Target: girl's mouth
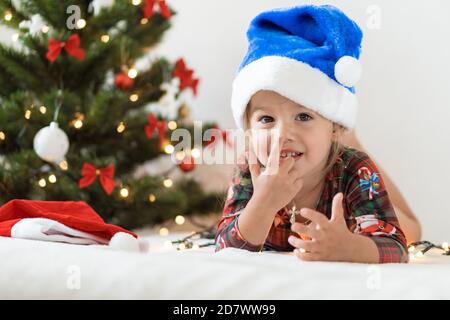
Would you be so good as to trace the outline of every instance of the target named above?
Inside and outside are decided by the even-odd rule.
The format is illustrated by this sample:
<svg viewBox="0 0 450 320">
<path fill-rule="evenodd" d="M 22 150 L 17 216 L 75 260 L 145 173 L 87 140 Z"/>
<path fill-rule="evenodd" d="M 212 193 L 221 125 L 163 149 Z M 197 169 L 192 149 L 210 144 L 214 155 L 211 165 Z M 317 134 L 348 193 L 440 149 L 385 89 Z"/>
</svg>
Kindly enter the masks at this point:
<svg viewBox="0 0 450 320">
<path fill-rule="evenodd" d="M 282 151 L 280 154 L 280 159 L 288 159 L 286 158 L 291 157 L 295 159 L 293 160 L 299 160 L 303 155 L 303 153 L 299 152 L 290 152 Z"/>
</svg>

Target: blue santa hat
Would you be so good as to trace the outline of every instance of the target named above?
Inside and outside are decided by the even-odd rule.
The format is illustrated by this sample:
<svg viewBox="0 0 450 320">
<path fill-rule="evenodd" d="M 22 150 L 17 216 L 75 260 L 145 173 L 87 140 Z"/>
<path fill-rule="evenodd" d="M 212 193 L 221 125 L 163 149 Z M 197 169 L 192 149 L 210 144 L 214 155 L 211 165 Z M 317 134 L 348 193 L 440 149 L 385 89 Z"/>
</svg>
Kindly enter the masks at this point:
<svg viewBox="0 0 450 320">
<path fill-rule="evenodd" d="M 354 127 L 358 105 L 354 87 L 361 76 L 362 69 L 359 60 L 362 37 L 362 32 L 358 25 L 337 8 L 330 5 L 316 6 L 312 4 L 292 7 L 276 9 L 264 12 L 255 17 L 250 24 L 247 34 L 249 45 L 248 51 L 239 68 L 233 83 L 231 104 L 234 118 L 238 127 L 243 128 L 245 110 L 252 96 L 260 90 L 271 90 L 322 115 L 326 118 L 345 127 L 351 131 Z"/>
</svg>

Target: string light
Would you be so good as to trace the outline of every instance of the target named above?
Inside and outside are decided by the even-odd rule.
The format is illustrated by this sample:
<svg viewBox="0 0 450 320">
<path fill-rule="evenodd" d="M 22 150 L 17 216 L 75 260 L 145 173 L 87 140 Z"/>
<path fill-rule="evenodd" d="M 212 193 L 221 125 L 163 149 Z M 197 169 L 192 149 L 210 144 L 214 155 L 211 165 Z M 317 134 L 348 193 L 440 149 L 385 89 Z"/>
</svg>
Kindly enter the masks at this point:
<svg viewBox="0 0 450 320">
<path fill-rule="evenodd" d="M 39 111 L 43 114 L 45 114 L 47 110 L 45 106 L 41 106 L 39 109 Z"/>
<path fill-rule="evenodd" d="M 169 235 L 169 230 L 167 228 L 163 227 L 161 229 L 160 227 L 159 233 L 161 236 L 165 236 Z"/>
<path fill-rule="evenodd" d="M 172 187 L 173 183 L 174 182 L 170 179 L 168 178 L 164 180 L 163 183 L 166 188 L 168 188 Z"/>
<path fill-rule="evenodd" d="M 78 129 L 82 128 L 83 124 L 82 120 L 75 120 L 74 125 L 75 128 Z"/>
<path fill-rule="evenodd" d="M 38 183 L 40 187 L 44 188 L 46 185 L 46 180 L 42 178 L 43 179 L 40 179 Z"/>
<path fill-rule="evenodd" d="M 168 249 L 173 247 L 172 242 L 169 240 L 168 240 L 164 242 L 164 247 L 168 248 Z"/>
<path fill-rule="evenodd" d="M 177 152 L 175 156 L 178 161 L 182 161 L 185 157 L 186 155 L 184 151 L 181 151 Z"/>
<path fill-rule="evenodd" d="M 169 123 L 167 124 L 169 129 L 171 130 L 175 130 L 177 128 L 177 124 L 176 121 L 170 120 L 172 121 L 167 122 Z"/>
<path fill-rule="evenodd" d="M 202 247 L 205 247 L 215 245 L 215 242 L 213 241 L 208 242 L 200 244 L 194 244 L 193 239 L 205 238 L 210 239 L 214 239 L 216 231 L 214 226 L 213 226 L 201 231 L 192 232 L 190 235 L 178 240 L 171 241 L 171 246 L 175 244 L 178 244 L 178 250 L 191 249 L 197 250 Z"/>
<path fill-rule="evenodd" d="M 137 94 L 134 94 L 130 95 L 129 99 L 130 101 L 135 102 L 139 99 L 139 95 Z"/>
<path fill-rule="evenodd" d="M 77 24 L 77 28 L 80 29 L 84 28 L 86 25 L 86 20 L 82 19 L 79 19 L 76 24 Z"/>
<path fill-rule="evenodd" d="M 11 21 L 13 17 L 12 13 L 10 11 L 6 11 L 4 15 L 5 22 L 6 21 Z"/>
<path fill-rule="evenodd" d="M 72 121 L 72 125 L 77 129 L 78 129 L 82 128 L 83 124 L 84 116 L 83 114 L 77 112 L 75 115 L 75 119 Z"/>
<path fill-rule="evenodd" d="M 140 21 L 141 24 L 144 25 L 148 23 L 148 19 L 146 18 L 142 18 Z"/>
<path fill-rule="evenodd" d="M 68 170 L 68 162 L 65 160 L 64 160 L 60 162 L 59 165 L 61 169 L 65 171 Z"/>
<path fill-rule="evenodd" d="M 128 70 L 128 77 L 132 79 L 136 78 L 136 77 L 138 73 L 138 71 L 136 69 L 132 68 Z"/>
<path fill-rule="evenodd" d="M 141 4 L 141 0 L 132 0 L 132 4 L 136 6 L 140 5 Z"/>
<path fill-rule="evenodd" d="M 170 154 L 172 154 L 174 151 L 174 146 L 170 144 L 167 144 L 164 148 L 165 153 Z"/>
<path fill-rule="evenodd" d="M 31 117 L 31 110 L 26 110 L 25 115 L 25 117 L 28 121 Z"/>
<path fill-rule="evenodd" d="M 56 183 L 57 180 L 55 175 L 53 174 L 51 174 L 48 179 L 50 183 Z"/>
<path fill-rule="evenodd" d="M 154 194 L 150 194 L 149 197 L 149 201 L 151 202 L 155 202 L 156 200 L 156 196 Z"/>
<path fill-rule="evenodd" d="M 110 38 L 109 35 L 105 35 L 107 34 L 101 36 L 101 41 L 105 43 L 109 42 Z"/>
<path fill-rule="evenodd" d="M 120 189 L 120 193 L 121 197 L 126 198 L 129 196 L 129 190 L 125 187 L 124 187 Z"/>
<path fill-rule="evenodd" d="M 123 121 L 121 122 L 120 122 L 117 128 L 117 132 L 120 133 L 121 133 L 125 130 L 125 126 Z"/>
<path fill-rule="evenodd" d="M 200 151 L 199 149 L 194 147 L 191 151 L 191 156 L 194 158 L 199 158 L 200 156 Z"/>
<path fill-rule="evenodd" d="M 6 134 L 2 131 L 0 131 L 0 140 L 2 140 L 2 141 L 6 139 Z"/>
<path fill-rule="evenodd" d="M 49 31 L 49 27 L 46 25 L 42 26 L 42 30 L 41 28 L 42 33 L 44 33 L 44 34 L 48 32 Z"/>
<path fill-rule="evenodd" d="M 185 223 L 185 219 L 184 216 L 180 215 L 179 215 L 175 217 L 175 223 L 178 225 L 183 225 Z"/>
<path fill-rule="evenodd" d="M 444 251 L 443 255 L 450 255 L 449 247 L 448 246 L 448 242 L 444 242 L 440 245 L 435 244 L 429 241 L 424 240 L 426 241 L 420 241 L 414 242 L 408 245 L 408 250 L 410 258 L 412 257 L 416 258 L 420 258 L 424 256 L 426 252 L 427 252 L 432 249 L 437 249 L 443 251 Z M 419 250 L 419 251 L 414 254 L 415 250 Z"/>
</svg>

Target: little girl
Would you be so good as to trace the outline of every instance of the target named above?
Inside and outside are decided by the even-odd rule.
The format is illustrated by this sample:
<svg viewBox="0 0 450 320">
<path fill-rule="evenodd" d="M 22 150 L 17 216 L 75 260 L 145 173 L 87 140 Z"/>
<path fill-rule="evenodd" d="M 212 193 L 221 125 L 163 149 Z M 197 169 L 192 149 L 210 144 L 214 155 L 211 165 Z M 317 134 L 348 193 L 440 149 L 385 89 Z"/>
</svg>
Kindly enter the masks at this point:
<svg viewBox="0 0 450 320">
<path fill-rule="evenodd" d="M 359 27 L 342 12 L 333 6 L 305 5 L 263 12 L 252 21 L 248 30 L 249 48 L 233 83 L 232 110 L 238 127 L 251 130 L 251 146 L 247 150 L 244 164 L 238 166 L 230 188 L 216 236 L 216 250 L 232 247 L 256 251 L 266 250 L 291 251 L 300 259 L 311 261 L 342 261 L 372 263 L 408 262 L 405 236 L 401 230 L 383 181 L 374 162 L 363 152 L 340 145 L 340 136 L 354 128 L 357 104 L 354 87 L 361 74 L 359 59 L 362 33 Z"/>
</svg>

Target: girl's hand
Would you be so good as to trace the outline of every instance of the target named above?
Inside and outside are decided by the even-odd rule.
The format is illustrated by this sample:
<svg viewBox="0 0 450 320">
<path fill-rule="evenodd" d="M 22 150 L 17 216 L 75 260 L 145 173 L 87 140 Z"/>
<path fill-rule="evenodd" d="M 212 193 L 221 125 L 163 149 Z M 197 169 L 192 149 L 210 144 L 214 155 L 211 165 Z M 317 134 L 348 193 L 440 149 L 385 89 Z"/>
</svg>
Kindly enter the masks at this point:
<svg viewBox="0 0 450 320">
<path fill-rule="evenodd" d="M 293 168 L 295 161 L 291 156 L 286 159 L 280 159 L 280 154 L 281 150 L 280 145 L 283 145 L 284 140 L 281 138 L 274 141 L 265 169 L 261 171 L 257 158 L 251 147 L 248 154 L 249 166 L 253 187 L 253 193 L 252 200 L 256 201 L 263 207 L 273 209 L 274 214 L 290 202 L 303 186 L 303 180 L 300 176 L 299 171 Z"/>
<path fill-rule="evenodd" d="M 291 235 L 288 240 L 290 244 L 296 248 L 293 252 L 299 259 L 307 261 L 351 261 L 351 246 L 354 234 L 350 232 L 346 224 L 343 207 L 342 208 L 343 194 L 339 193 L 333 197 L 332 212 L 331 221 L 323 214 L 314 210 L 305 208 L 301 209 L 301 215 L 313 222 L 308 226 L 298 223 L 296 223 L 291 226 L 292 231 L 308 236 L 313 239 L 305 241 Z"/>
</svg>

